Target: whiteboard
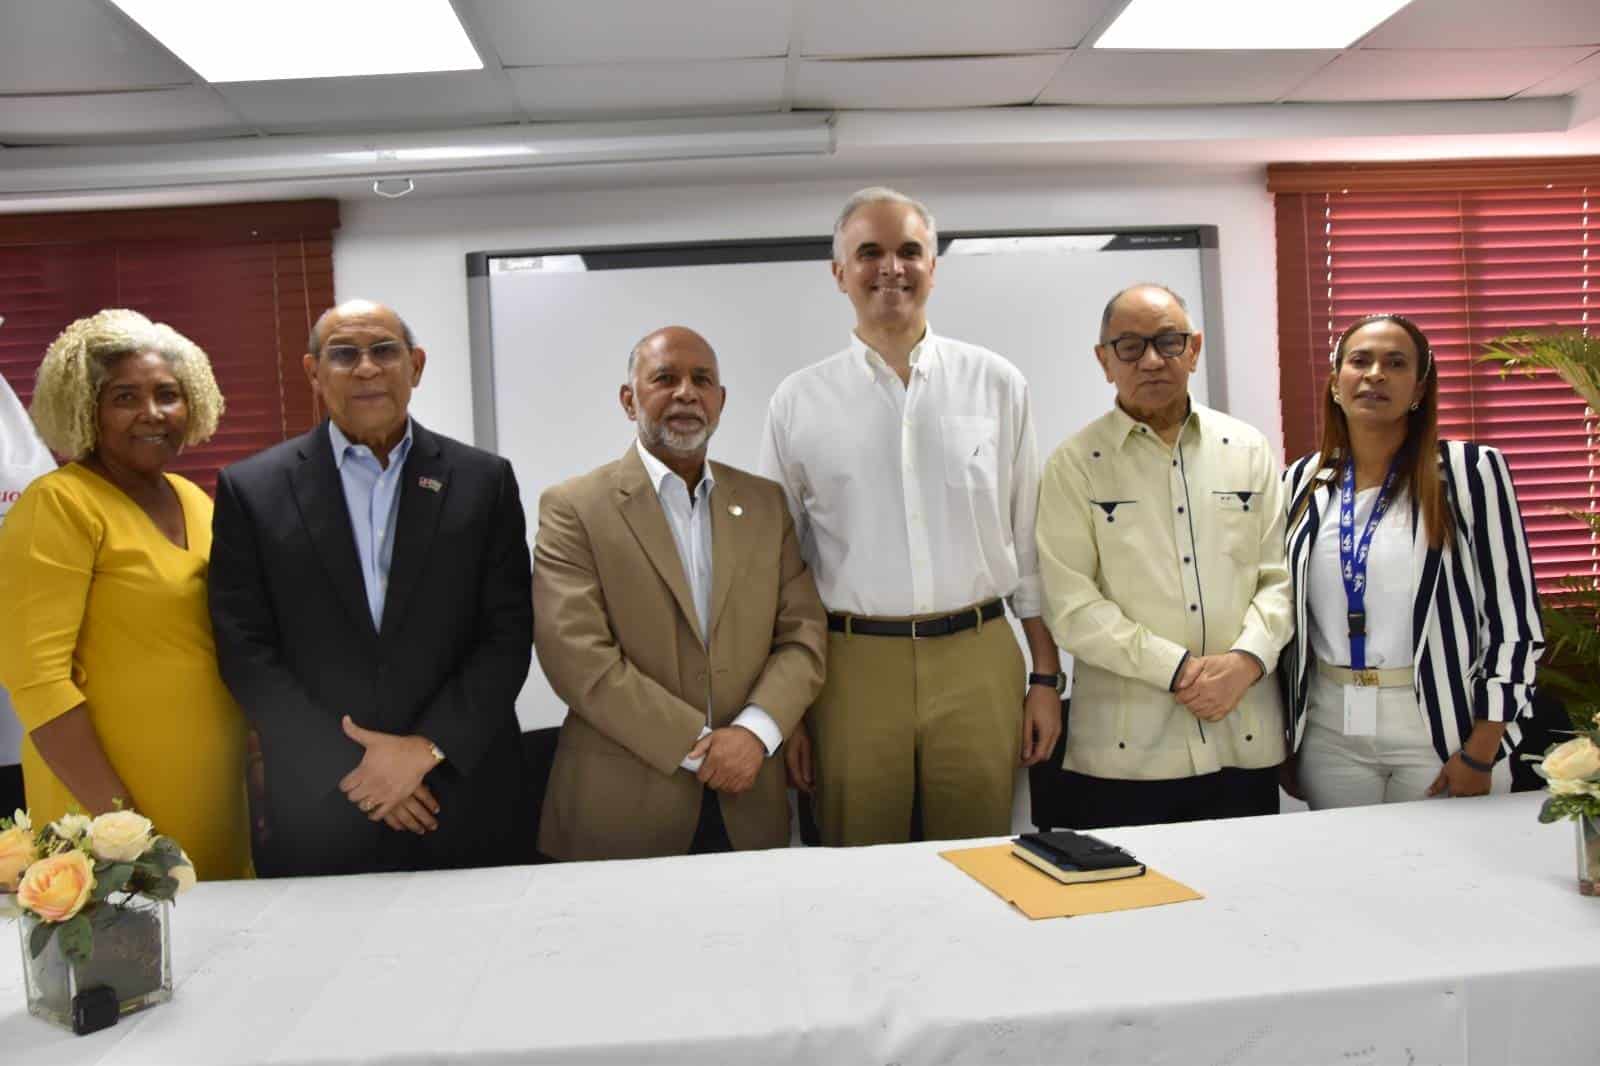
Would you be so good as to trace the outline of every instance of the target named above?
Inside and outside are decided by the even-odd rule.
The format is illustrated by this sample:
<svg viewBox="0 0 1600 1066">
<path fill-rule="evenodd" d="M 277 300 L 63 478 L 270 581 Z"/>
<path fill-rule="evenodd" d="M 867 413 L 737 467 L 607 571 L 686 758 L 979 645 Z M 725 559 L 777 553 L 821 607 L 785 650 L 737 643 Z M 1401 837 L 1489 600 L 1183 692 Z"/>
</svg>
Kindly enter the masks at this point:
<svg viewBox="0 0 1600 1066">
<path fill-rule="evenodd" d="M 704 335 L 717 352 L 728 400 L 709 455 L 731 466 L 754 469 L 769 398 L 782 378 L 847 346 L 854 320 L 853 309 L 831 277 L 828 239 L 473 253 L 468 258 L 476 441 L 513 461 L 534 539 L 539 494 L 553 485 L 620 457 L 635 437 L 618 399 L 629 351 L 642 336 L 669 323 L 687 326 Z M 1215 263 L 1216 229 L 1198 226 L 1176 229 L 962 234 L 943 237 L 927 314 L 934 332 L 991 348 L 1013 362 L 1027 379 L 1041 461 L 1076 430 L 1111 408 L 1114 395 L 1092 353 L 1104 304 L 1113 293 L 1138 282 L 1160 282 L 1186 298 L 1195 326 L 1206 334 L 1201 369 L 1190 382 L 1196 401 L 1224 406 L 1221 343 Z M 524 730 L 559 725 L 566 710 L 535 667 L 517 703 Z"/>
</svg>

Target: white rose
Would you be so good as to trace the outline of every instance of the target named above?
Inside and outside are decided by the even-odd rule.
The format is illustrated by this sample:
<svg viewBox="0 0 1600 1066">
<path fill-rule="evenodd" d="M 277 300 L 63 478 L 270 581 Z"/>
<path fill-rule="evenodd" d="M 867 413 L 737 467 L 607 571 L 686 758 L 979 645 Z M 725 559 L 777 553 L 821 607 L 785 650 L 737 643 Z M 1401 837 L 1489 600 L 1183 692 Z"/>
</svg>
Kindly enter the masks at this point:
<svg viewBox="0 0 1600 1066">
<path fill-rule="evenodd" d="M 16 809 L 14 813 L 12 821 L 14 827 L 24 830 L 31 830 L 32 826 L 31 820 L 27 812 L 21 809 Z"/>
<path fill-rule="evenodd" d="M 1563 743 L 1552 750 L 1544 758 L 1540 766 L 1549 780 L 1583 781 L 1600 773 L 1600 749 L 1584 735 Z"/>
<path fill-rule="evenodd" d="M 131 862 L 138 859 L 151 844 L 153 826 L 150 820 L 131 810 L 118 810 L 98 816 L 88 826 L 89 848 L 98 860 L 110 862 Z"/>
<path fill-rule="evenodd" d="M 185 852 L 181 852 L 183 862 L 169 870 L 169 875 L 177 881 L 177 894 L 182 894 L 194 886 L 197 881 L 197 876 L 191 861 Z"/>
<path fill-rule="evenodd" d="M 51 826 L 57 836 L 67 841 L 76 842 L 89 828 L 91 821 L 85 814 L 67 813 L 58 818 Z"/>
</svg>

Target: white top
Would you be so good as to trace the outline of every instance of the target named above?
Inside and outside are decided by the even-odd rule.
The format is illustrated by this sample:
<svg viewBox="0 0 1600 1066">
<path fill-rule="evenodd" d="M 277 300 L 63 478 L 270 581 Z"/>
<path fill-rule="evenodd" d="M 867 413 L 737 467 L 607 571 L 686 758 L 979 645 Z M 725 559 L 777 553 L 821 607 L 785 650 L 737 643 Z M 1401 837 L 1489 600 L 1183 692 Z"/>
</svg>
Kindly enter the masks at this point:
<svg viewBox="0 0 1600 1066">
<path fill-rule="evenodd" d="M 951 611 L 1006 596 L 1019 619 L 1039 616 L 1041 596 L 1034 536 L 1039 470 L 1026 383 L 1017 368 L 991 351 L 929 332 L 912 351 L 909 385 L 857 336 L 844 351 L 784 379 L 770 402 L 758 471 L 784 486 L 805 559 L 812 569 L 823 604 L 831 611 L 888 618 Z"/>
<path fill-rule="evenodd" d="M 8 382 L 0 376 L 0 522 L 24 489 L 36 478 L 55 469 L 55 461 L 39 437 L 30 419 Z M 0 767 L 19 763 L 23 730 L 12 709 L 8 694 L 0 687 Z"/>
<path fill-rule="evenodd" d="M 1116 406 L 1059 447 L 1044 467 L 1038 522 L 1039 554 L 1046 592 L 1045 619 L 1058 645 L 1074 657 L 1072 724 L 1068 731 L 1065 768 L 1096 777 L 1130 780 L 1174 779 L 1209 773 L 1225 767 L 1263 768 L 1284 759 L 1282 703 L 1276 684 L 1265 679 L 1248 688 L 1236 709 L 1219 722 L 1202 723 L 1170 691 L 1186 655 L 1213 655 L 1235 650 L 1251 654 L 1269 674 L 1293 629 L 1280 478 L 1274 450 L 1257 429 L 1194 403 L 1174 446 Z"/>
<path fill-rule="evenodd" d="M 1410 668 L 1413 664 L 1412 609 L 1417 581 L 1413 569 L 1412 517 L 1409 492 L 1396 498 L 1373 533 L 1368 559 L 1365 595 L 1367 668 L 1379 669 Z M 1311 650 L 1318 660 L 1344 668 L 1351 665 L 1345 588 L 1342 579 L 1339 546 L 1339 506 L 1337 494 L 1323 511 L 1312 550 L 1307 579 Z M 1359 540 L 1376 501 L 1379 489 L 1375 487 L 1357 492 L 1355 504 L 1355 537 Z"/>
<path fill-rule="evenodd" d="M 636 448 L 656 493 L 675 543 L 694 602 L 702 635 L 706 632 L 713 578 L 712 531 L 710 499 L 716 484 L 709 464 L 705 464 L 692 498 L 684 480 L 653 455 L 636 439 Z M 731 724 L 745 727 L 761 741 L 769 757 L 776 752 L 783 739 L 781 729 L 765 710 L 752 704 L 741 711 Z M 679 765 L 691 772 L 698 772 L 704 759 L 685 757 Z M 701 738 L 709 733 L 711 709 L 708 696 L 707 725 L 702 727 Z"/>
</svg>

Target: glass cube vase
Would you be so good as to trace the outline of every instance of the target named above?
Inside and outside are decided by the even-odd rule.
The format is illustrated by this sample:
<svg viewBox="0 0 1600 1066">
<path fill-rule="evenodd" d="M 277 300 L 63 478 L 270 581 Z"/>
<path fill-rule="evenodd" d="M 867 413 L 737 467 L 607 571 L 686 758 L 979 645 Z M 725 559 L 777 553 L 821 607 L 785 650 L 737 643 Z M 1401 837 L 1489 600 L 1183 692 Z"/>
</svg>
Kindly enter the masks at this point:
<svg viewBox="0 0 1600 1066">
<path fill-rule="evenodd" d="M 73 1030 L 73 1000 L 81 991 L 107 985 L 114 991 L 120 1017 L 170 1000 L 172 993 L 168 903 L 137 897 L 122 906 L 99 905 L 91 917 L 93 948 L 91 957 L 85 962 L 73 962 L 62 952 L 59 935 L 52 936 L 43 951 L 35 958 L 30 951 L 30 938 L 41 920 L 25 913 L 17 923 L 19 929 L 28 1012 L 64 1028 Z"/>
<path fill-rule="evenodd" d="M 1580 816 L 1573 819 L 1576 830 L 1577 840 L 1578 887 L 1580 893 L 1587 896 L 1600 896 L 1600 818 L 1589 816 Z"/>
</svg>

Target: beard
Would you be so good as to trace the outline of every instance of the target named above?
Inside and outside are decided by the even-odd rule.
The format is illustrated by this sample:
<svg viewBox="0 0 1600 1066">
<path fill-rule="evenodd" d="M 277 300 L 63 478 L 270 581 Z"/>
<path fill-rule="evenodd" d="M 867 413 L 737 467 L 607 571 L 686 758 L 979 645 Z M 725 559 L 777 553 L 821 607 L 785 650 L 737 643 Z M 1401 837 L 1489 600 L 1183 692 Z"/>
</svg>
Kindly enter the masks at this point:
<svg viewBox="0 0 1600 1066">
<path fill-rule="evenodd" d="M 716 423 L 706 421 L 697 429 L 688 433 L 679 432 L 667 425 L 665 420 L 658 422 L 651 419 L 642 409 L 637 410 L 638 434 L 641 441 L 648 447 L 660 447 L 680 456 L 692 456 L 705 448 L 716 428 Z"/>
</svg>

